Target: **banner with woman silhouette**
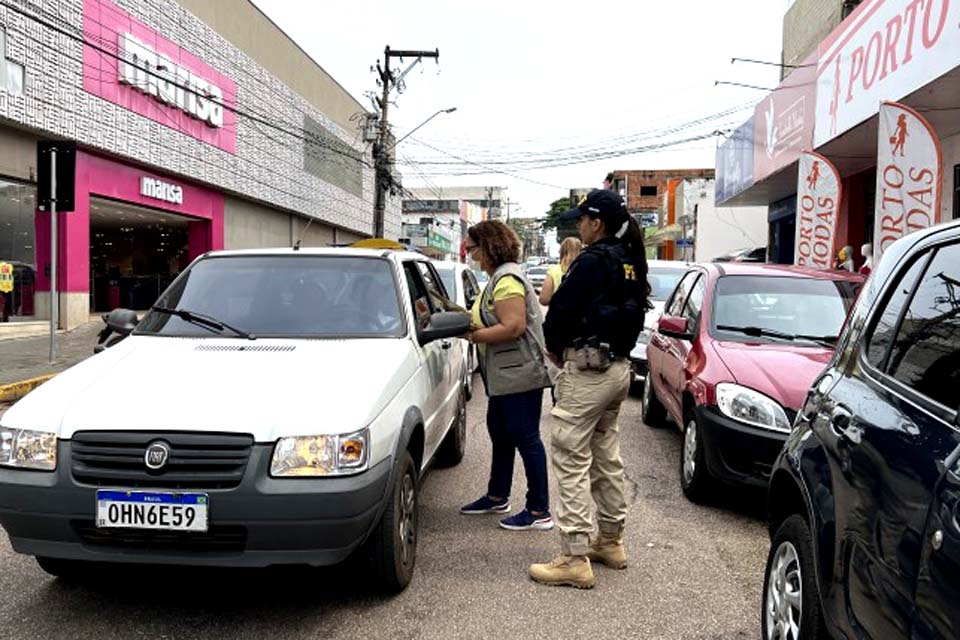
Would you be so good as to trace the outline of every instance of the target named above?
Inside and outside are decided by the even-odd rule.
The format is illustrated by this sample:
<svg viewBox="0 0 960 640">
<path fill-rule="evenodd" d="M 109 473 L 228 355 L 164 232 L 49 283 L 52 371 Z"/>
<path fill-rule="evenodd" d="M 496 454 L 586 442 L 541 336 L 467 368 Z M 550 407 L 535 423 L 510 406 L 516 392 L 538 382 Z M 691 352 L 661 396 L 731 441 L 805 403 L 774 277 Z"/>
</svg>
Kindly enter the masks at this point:
<svg viewBox="0 0 960 640">
<path fill-rule="evenodd" d="M 910 107 L 899 103 L 885 102 L 879 109 L 877 180 L 874 229 L 874 262 L 878 262 L 883 252 L 896 240 L 910 233 L 932 226 L 941 220 L 942 153 L 939 139 L 935 131 L 922 115 Z"/>
<path fill-rule="evenodd" d="M 832 269 L 836 246 L 837 227 L 842 193 L 840 177 L 836 168 L 826 157 L 811 151 L 805 151 L 800 154 L 799 165 L 799 177 L 797 193 L 797 218 L 795 248 L 795 265 L 827 270 Z"/>
</svg>

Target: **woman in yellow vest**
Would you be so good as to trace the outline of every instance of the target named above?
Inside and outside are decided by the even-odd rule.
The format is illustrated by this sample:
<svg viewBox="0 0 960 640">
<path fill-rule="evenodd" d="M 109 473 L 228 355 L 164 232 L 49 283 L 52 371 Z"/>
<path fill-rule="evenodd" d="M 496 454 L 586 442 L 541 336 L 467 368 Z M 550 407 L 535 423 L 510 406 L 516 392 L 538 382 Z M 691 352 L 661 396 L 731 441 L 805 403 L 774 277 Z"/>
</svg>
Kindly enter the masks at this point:
<svg viewBox="0 0 960 640">
<path fill-rule="evenodd" d="M 545 306 L 548 306 L 556 290 L 560 285 L 563 277 L 576 257 L 578 257 L 582 249 L 582 243 L 578 238 L 572 237 L 568 237 L 562 243 L 560 249 L 560 263 L 557 265 L 552 265 L 548 270 L 547 277 L 544 281 L 539 298 L 540 303 Z"/>
</svg>

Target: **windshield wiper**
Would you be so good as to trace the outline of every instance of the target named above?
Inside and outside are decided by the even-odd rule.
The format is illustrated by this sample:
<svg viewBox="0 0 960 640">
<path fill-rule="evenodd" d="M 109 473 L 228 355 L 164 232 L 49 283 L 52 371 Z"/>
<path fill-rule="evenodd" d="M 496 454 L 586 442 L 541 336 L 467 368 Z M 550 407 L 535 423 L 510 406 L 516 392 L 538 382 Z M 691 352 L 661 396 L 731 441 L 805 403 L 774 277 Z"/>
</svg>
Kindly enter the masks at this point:
<svg viewBox="0 0 960 640">
<path fill-rule="evenodd" d="M 839 336 L 835 335 L 825 336 L 821 336 L 798 334 L 797 338 L 814 342 L 831 348 L 835 347 L 838 340 L 839 340 Z"/>
<path fill-rule="evenodd" d="M 756 337 L 772 337 L 791 341 L 795 340 L 798 336 L 780 331 L 754 326 L 749 326 L 741 327 L 729 325 L 717 325 L 717 330 L 743 333 L 749 336 Z"/>
<path fill-rule="evenodd" d="M 187 322 L 200 326 L 221 332 L 225 329 L 228 329 L 237 335 L 250 340 L 255 340 L 256 336 L 253 334 L 232 326 L 227 323 L 209 316 L 184 309 L 177 309 L 154 305 L 150 310 L 160 313 L 172 315 L 182 319 Z"/>
</svg>

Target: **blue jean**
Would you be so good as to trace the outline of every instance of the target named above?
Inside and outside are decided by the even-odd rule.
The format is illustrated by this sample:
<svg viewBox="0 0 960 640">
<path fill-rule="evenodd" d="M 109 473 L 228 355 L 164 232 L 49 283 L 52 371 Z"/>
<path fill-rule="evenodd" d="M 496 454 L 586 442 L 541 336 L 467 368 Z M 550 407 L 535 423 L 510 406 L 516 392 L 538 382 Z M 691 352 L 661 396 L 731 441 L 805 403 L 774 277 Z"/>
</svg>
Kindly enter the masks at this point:
<svg viewBox="0 0 960 640">
<path fill-rule="evenodd" d="M 519 451 L 524 467 L 527 481 L 526 510 L 540 512 L 549 510 L 549 494 L 545 448 L 540 436 L 540 421 L 543 389 L 536 389 L 527 392 L 489 397 L 487 413 L 487 425 L 492 445 L 492 456 L 488 495 L 501 498 L 509 497 L 512 484 L 515 452 Z"/>
</svg>

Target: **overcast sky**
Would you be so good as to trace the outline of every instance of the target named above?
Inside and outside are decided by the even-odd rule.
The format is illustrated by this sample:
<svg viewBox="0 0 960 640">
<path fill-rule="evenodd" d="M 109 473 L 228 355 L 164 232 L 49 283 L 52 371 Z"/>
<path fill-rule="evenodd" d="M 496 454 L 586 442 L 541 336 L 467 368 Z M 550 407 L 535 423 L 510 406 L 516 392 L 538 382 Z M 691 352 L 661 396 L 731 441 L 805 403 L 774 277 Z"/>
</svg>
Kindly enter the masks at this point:
<svg viewBox="0 0 960 640">
<path fill-rule="evenodd" d="M 508 186 L 514 213 L 521 216 L 543 215 L 550 203 L 575 187 L 600 187 L 604 174 L 610 170 L 714 167 L 716 137 L 664 149 L 564 166 L 532 167 L 595 158 L 599 149 L 631 150 L 639 146 L 672 141 L 740 124 L 753 112 L 745 109 L 766 95 L 760 90 L 713 85 L 717 79 L 773 88 L 779 79 L 778 68 L 730 62 L 733 57 L 772 61 L 780 60 L 783 15 L 791 0 L 627 0 L 618 2 L 410 0 L 397 2 L 367 0 L 308 2 L 301 0 L 254 0 L 256 4 L 360 102 L 371 108 L 365 92 L 378 89 L 371 68 L 388 44 L 395 49 L 440 49 L 439 65 L 426 60 L 406 77 L 406 90 L 389 110 L 392 127 L 399 138 L 441 108 L 456 107 L 457 112 L 438 116 L 399 146 L 400 155 L 417 164 L 401 166 L 405 186 Z M 667 134 L 662 130 L 743 105 L 744 111 Z M 452 175 L 497 168 L 512 174 Z M 453 156 L 484 165 L 464 164 Z"/>
</svg>

